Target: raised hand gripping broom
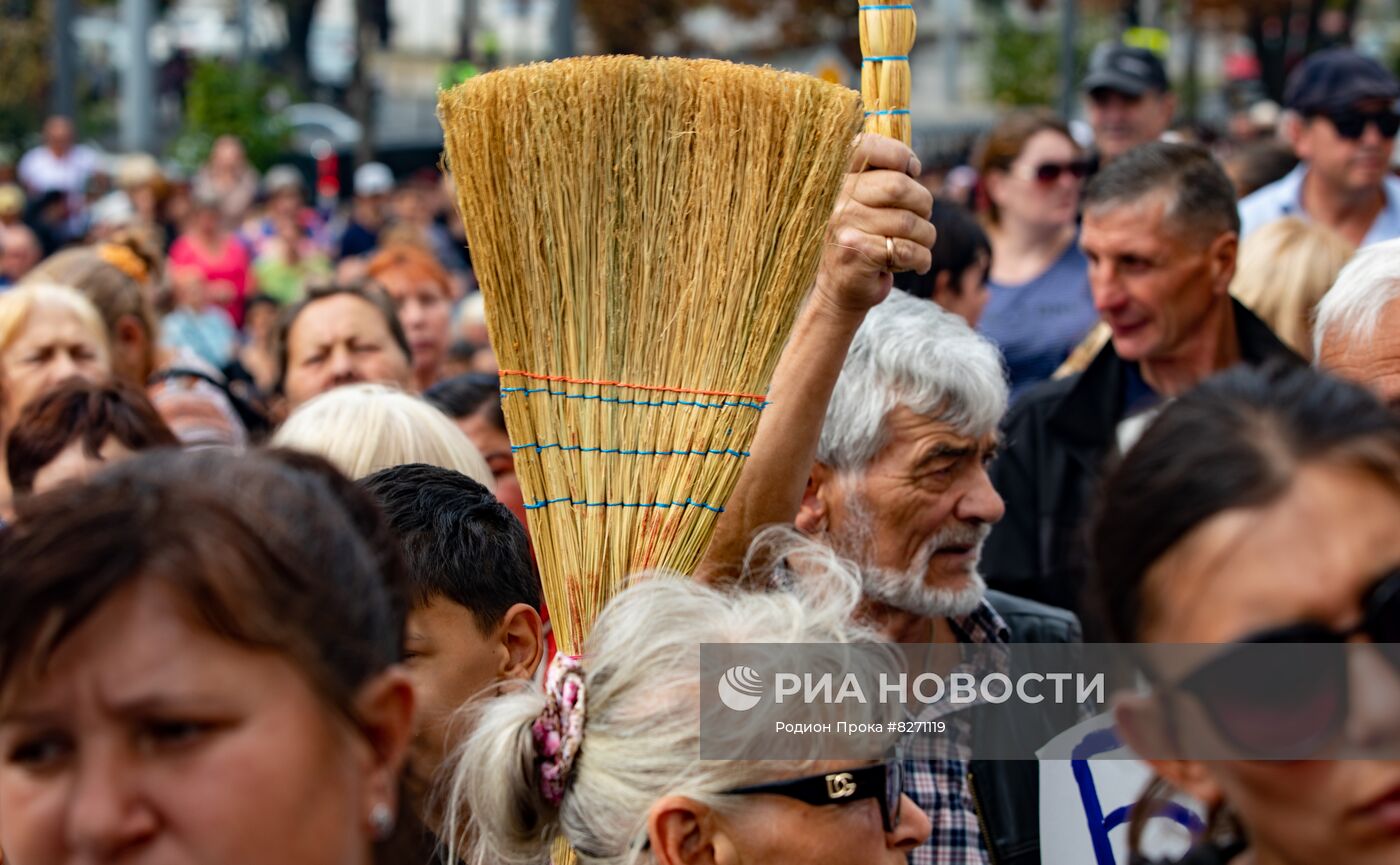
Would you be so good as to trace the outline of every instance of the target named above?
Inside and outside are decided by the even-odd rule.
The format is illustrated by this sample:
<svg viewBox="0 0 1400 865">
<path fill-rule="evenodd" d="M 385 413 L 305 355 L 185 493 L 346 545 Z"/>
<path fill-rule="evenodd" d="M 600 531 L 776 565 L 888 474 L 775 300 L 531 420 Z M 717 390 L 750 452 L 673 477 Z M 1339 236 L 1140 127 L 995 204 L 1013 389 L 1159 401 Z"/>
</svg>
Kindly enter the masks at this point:
<svg viewBox="0 0 1400 865">
<path fill-rule="evenodd" d="M 817 269 L 824 236 L 862 113 L 856 93 L 812 78 L 714 61 L 606 57 L 568 60 L 489 73 L 441 95 L 440 110 L 449 161 L 502 375 L 503 405 L 555 631 L 562 651 L 576 654 L 597 614 L 632 572 L 659 567 L 693 573 L 746 459 L 779 354 Z"/>
</svg>

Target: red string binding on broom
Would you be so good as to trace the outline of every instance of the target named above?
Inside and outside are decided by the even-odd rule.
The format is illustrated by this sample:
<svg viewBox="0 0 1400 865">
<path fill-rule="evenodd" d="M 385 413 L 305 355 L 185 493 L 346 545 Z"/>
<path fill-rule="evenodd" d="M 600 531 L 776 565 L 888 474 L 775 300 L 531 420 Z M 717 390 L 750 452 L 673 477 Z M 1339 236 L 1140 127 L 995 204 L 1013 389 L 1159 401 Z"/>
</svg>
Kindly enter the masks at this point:
<svg viewBox="0 0 1400 865">
<path fill-rule="evenodd" d="M 691 389 L 676 387 L 634 384 L 617 381 L 598 380 L 537 374 L 519 370 L 501 370 L 499 374 L 503 376 L 512 375 L 543 381 L 600 386 L 611 386 L 645 391 L 677 393 L 765 401 L 767 395 L 736 392 Z"/>
</svg>

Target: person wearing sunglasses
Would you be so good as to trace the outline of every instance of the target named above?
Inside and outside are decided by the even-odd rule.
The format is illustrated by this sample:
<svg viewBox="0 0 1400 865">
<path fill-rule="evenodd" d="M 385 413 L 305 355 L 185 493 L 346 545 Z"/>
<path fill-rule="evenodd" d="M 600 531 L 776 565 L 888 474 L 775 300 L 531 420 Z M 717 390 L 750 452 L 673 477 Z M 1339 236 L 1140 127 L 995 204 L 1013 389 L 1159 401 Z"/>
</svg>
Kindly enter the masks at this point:
<svg viewBox="0 0 1400 865">
<path fill-rule="evenodd" d="M 659 576 L 644 580 L 615 598 L 602 612 L 577 659 L 559 654 L 551 664 L 545 691 L 525 686 L 481 704 L 471 718 L 471 735 L 452 760 L 444 795 L 449 862 L 545 862 L 553 842 L 563 838 L 577 851 L 580 863 L 827 865 L 903 865 L 932 830 L 926 813 L 903 795 L 903 760 L 897 751 L 890 760 L 742 760 L 701 759 L 702 674 L 698 646 L 705 643 L 804 644 L 803 659 L 810 659 L 814 644 L 844 644 L 873 638 L 851 624 L 859 594 L 858 577 L 820 545 L 791 536 L 790 531 L 772 534 L 776 562 L 800 557 L 805 564 L 800 587 L 768 592 L 727 592 L 686 579 Z M 725 728 L 741 739 L 774 735 L 770 729 L 746 730 L 742 716 L 726 709 Z M 873 702 L 859 712 L 864 720 L 886 719 L 884 708 Z"/>
<path fill-rule="evenodd" d="M 1400 655 L 1400 532 L 1400 420 L 1361 388 L 1306 368 L 1231 371 L 1168 406 L 1108 479 L 1092 542 L 1100 595 L 1115 639 L 1153 644 L 1199 644 L 1199 658 L 1149 650 L 1149 679 L 1154 679 L 1171 737 L 1195 730 L 1192 749 L 1149 760 L 1160 778 L 1149 798 L 1158 801 L 1173 791 L 1188 794 L 1204 805 L 1212 819 L 1192 862 L 1250 862 L 1259 865 L 1376 865 L 1400 861 L 1400 760 L 1327 758 L 1340 754 L 1394 754 L 1400 743 Z M 1140 698 L 1119 706 L 1119 729 L 1138 751 L 1153 756 L 1153 725 Z M 1231 759 L 1197 760 L 1204 742 L 1224 745 Z M 1136 840 L 1154 807 L 1137 808 Z M 1260 658 L 1273 663 L 1261 674 Z"/>
<path fill-rule="evenodd" d="M 1283 129 L 1301 164 L 1282 179 L 1251 194 L 1240 203 L 1244 235 L 1275 219 L 1290 215 L 1307 218 L 1330 227 L 1360 247 L 1400 237 L 1400 179 L 1390 175 L 1390 164 L 1400 123 L 1400 80 L 1378 62 L 1348 49 L 1333 49 L 1309 56 L 1290 76 L 1285 96 L 1289 115 Z"/>
<path fill-rule="evenodd" d="M 973 162 L 980 175 L 984 197 L 984 218 L 992 250 L 989 284 L 990 296 L 977 328 L 999 346 L 1007 364 L 1013 399 L 1033 384 L 1050 377 L 1097 320 L 1088 284 L 1086 259 L 1076 243 L 1079 194 L 1091 166 L 1063 123 L 1052 114 L 1037 111 L 1011 113 L 991 130 L 979 145 Z"/>
</svg>

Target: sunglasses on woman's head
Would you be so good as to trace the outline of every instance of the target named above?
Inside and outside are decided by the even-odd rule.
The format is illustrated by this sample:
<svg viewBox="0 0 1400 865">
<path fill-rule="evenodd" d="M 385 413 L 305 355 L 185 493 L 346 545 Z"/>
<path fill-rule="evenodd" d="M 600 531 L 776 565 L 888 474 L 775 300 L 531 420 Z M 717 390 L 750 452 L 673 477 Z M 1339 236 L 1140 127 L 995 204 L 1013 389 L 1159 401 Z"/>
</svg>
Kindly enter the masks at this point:
<svg viewBox="0 0 1400 865">
<path fill-rule="evenodd" d="M 1047 184 L 1052 184 L 1058 181 L 1063 175 L 1067 173 L 1076 179 L 1083 179 L 1088 176 L 1091 166 L 1087 160 L 1076 160 L 1067 162 L 1047 162 L 1038 164 L 1034 169 L 1032 176 L 1038 183 Z"/>
<path fill-rule="evenodd" d="M 889 762 L 861 768 L 808 776 L 784 781 L 743 787 L 724 791 L 724 795 L 778 795 L 815 806 L 842 805 L 873 798 L 878 799 L 885 833 L 893 832 L 899 825 L 903 788 L 903 754 L 897 753 Z"/>
<path fill-rule="evenodd" d="M 1175 687 L 1197 699 L 1223 739 L 1247 758 L 1274 759 L 1306 759 L 1335 741 L 1346 721 L 1350 705 L 1348 642 L 1358 636 L 1367 636 L 1395 673 L 1400 677 L 1400 568 L 1375 582 L 1363 602 L 1363 617 L 1356 627 L 1341 631 L 1316 622 L 1302 622 L 1253 634 L 1235 644 L 1178 682 Z"/>
<path fill-rule="evenodd" d="M 1375 124 L 1382 138 L 1389 139 L 1394 138 L 1400 130 L 1400 114 L 1392 110 L 1374 112 L 1347 111 L 1324 115 L 1334 127 L 1340 137 L 1353 141 L 1358 140 L 1363 136 L 1367 126 Z"/>
</svg>

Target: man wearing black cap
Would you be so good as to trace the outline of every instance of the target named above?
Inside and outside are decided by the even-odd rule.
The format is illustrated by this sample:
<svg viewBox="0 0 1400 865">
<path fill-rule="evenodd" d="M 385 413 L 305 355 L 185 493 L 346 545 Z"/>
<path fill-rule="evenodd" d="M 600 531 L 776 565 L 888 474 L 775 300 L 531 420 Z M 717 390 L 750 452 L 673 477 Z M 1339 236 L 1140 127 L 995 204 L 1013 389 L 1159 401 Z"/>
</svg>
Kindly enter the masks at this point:
<svg viewBox="0 0 1400 865">
<path fill-rule="evenodd" d="M 1400 96 L 1400 82 L 1380 64 L 1349 49 L 1335 49 L 1312 55 L 1292 73 L 1286 88 L 1285 104 L 1292 113 L 1284 129 L 1301 164 L 1289 175 L 1242 200 L 1240 207 L 1244 235 L 1283 216 L 1299 216 L 1326 225 L 1360 246 L 1400 237 L 1400 180 L 1388 173 L 1400 120 L 1396 103 Z"/>
<path fill-rule="evenodd" d="M 1151 50 L 1106 42 L 1096 49 L 1091 59 L 1089 71 L 1081 86 L 1086 98 L 1087 117 L 1095 135 L 1096 146 L 1101 162 L 1107 163 L 1136 146 L 1159 139 L 1169 126 L 1175 111 L 1176 101 L 1161 59 Z"/>
</svg>

